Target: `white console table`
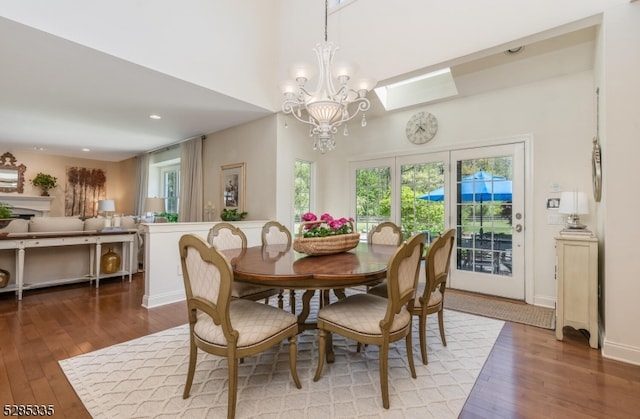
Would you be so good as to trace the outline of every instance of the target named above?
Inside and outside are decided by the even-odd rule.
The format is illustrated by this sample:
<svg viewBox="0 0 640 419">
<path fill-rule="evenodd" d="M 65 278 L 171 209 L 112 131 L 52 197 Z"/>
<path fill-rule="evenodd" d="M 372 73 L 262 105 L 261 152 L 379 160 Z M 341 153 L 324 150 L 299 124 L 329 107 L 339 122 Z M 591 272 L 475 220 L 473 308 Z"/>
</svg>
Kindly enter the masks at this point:
<svg viewBox="0 0 640 419">
<path fill-rule="evenodd" d="M 100 264 L 102 248 L 102 244 L 122 243 L 123 255 L 122 270 L 102 277 L 111 276 L 128 275 L 131 282 L 133 270 L 133 258 L 135 230 L 123 230 L 121 231 L 93 231 L 46 233 L 16 233 L 0 238 L 0 250 L 15 250 L 15 284 L 11 284 L 4 288 L 0 289 L 1 292 L 16 291 L 20 301 L 22 297 L 22 292 L 26 289 L 72 282 L 80 280 L 96 280 L 96 287 L 99 287 L 99 281 L 101 277 Z M 90 263 L 90 272 L 84 276 L 72 278 L 61 278 L 57 280 L 25 282 L 24 273 L 25 258 L 29 248 L 42 248 L 64 246 L 78 246 L 81 245 L 88 245 L 90 249 L 89 253 Z"/>
</svg>

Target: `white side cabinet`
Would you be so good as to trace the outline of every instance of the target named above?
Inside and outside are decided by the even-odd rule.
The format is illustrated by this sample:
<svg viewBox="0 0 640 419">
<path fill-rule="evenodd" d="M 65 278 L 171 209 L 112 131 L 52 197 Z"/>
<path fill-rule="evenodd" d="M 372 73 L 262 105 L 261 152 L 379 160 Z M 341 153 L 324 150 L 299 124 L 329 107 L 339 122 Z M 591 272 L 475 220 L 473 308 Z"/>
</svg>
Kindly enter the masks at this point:
<svg viewBox="0 0 640 419">
<path fill-rule="evenodd" d="M 557 299 L 556 308 L 556 339 L 563 340 L 563 327 L 570 326 L 578 330 L 582 329 L 589 332 L 589 343 L 592 348 L 598 348 L 598 242 L 596 237 L 563 235 L 556 238 Z"/>
</svg>

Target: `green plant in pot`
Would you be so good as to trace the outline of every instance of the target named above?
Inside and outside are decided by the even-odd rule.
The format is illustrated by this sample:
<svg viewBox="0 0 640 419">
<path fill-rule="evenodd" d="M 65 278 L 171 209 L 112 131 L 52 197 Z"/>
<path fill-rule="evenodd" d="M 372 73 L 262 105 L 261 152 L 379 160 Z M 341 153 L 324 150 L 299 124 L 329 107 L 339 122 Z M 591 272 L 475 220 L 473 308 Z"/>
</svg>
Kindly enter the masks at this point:
<svg viewBox="0 0 640 419">
<path fill-rule="evenodd" d="M 4 228 L 5 227 L 13 220 L 12 215 L 12 206 L 8 204 L 1 202 L 0 203 L 0 228 Z"/>
<path fill-rule="evenodd" d="M 0 202 L 0 219 L 11 218 L 12 216 L 12 206 L 6 203 Z"/>
<path fill-rule="evenodd" d="M 243 211 L 244 212 L 240 212 L 239 213 L 237 209 L 223 209 L 222 213 L 221 214 L 221 219 L 225 221 L 239 221 L 244 219 L 248 213 Z"/>
<path fill-rule="evenodd" d="M 40 172 L 30 181 L 32 185 L 42 189 L 42 196 L 49 196 L 48 190 L 57 187 L 57 178 L 51 175 Z"/>
</svg>

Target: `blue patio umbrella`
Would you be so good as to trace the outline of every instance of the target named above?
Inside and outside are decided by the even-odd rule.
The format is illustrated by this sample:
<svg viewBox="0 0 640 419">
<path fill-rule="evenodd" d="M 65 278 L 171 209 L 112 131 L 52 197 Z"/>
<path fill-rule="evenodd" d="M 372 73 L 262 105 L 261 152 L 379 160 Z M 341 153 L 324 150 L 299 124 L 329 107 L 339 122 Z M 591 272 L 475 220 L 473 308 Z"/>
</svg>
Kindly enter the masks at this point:
<svg viewBox="0 0 640 419">
<path fill-rule="evenodd" d="M 475 201 L 481 203 L 488 201 L 512 201 L 512 181 L 503 176 L 499 176 L 483 171 L 479 171 L 473 174 L 463 177 L 460 183 L 461 202 Z M 416 198 L 429 201 L 444 201 L 444 186 Z M 480 225 L 482 229 L 482 209 L 481 207 L 480 218 Z"/>
<path fill-rule="evenodd" d="M 474 201 L 480 202 L 489 201 L 508 201 L 512 200 L 512 181 L 503 176 L 499 176 L 483 171 L 479 171 L 472 175 L 463 177 L 460 184 L 461 192 L 461 199 L 463 202 Z M 416 198 L 429 201 L 440 201 L 444 200 L 444 187 L 441 187 Z"/>
</svg>

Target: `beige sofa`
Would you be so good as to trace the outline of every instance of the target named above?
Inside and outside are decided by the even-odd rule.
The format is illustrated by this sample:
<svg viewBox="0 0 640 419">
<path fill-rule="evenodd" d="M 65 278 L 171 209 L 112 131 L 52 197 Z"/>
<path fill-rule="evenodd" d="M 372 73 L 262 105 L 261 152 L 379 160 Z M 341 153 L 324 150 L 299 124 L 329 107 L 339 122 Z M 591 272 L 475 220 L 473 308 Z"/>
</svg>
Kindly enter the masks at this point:
<svg viewBox="0 0 640 419">
<path fill-rule="evenodd" d="M 91 258 L 94 247 L 88 244 L 55 246 L 31 247 L 25 250 L 24 257 L 24 284 L 32 287 L 47 286 L 65 283 L 84 281 L 89 281 L 91 277 L 88 273 L 93 272 Z M 30 220 L 18 219 L 12 221 L 5 227 L 0 229 L 0 233 L 10 233 L 2 240 L 11 240 L 15 238 L 51 237 L 58 233 L 65 233 L 66 238 L 74 235 L 69 233 L 78 232 L 79 237 L 83 232 L 93 231 L 98 232 L 105 227 L 105 219 L 101 217 L 83 220 L 77 217 L 34 217 Z M 16 263 L 17 251 L 9 249 L 0 250 L 0 267 L 10 272 L 12 277 L 7 288 L 0 291 L 10 291 L 16 280 Z M 112 220 L 113 225 L 119 225 L 122 229 L 138 231 L 138 225 L 134 217 L 120 217 L 116 220 Z M 123 243 L 110 243 L 102 246 L 101 253 L 106 253 L 111 249 L 120 254 L 124 263 L 124 256 L 129 247 L 123 249 Z M 134 234 L 133 264 L 135 273 L 138 266 L 138 250 L 141 246 L 141 234 Z"/>
</svg>

